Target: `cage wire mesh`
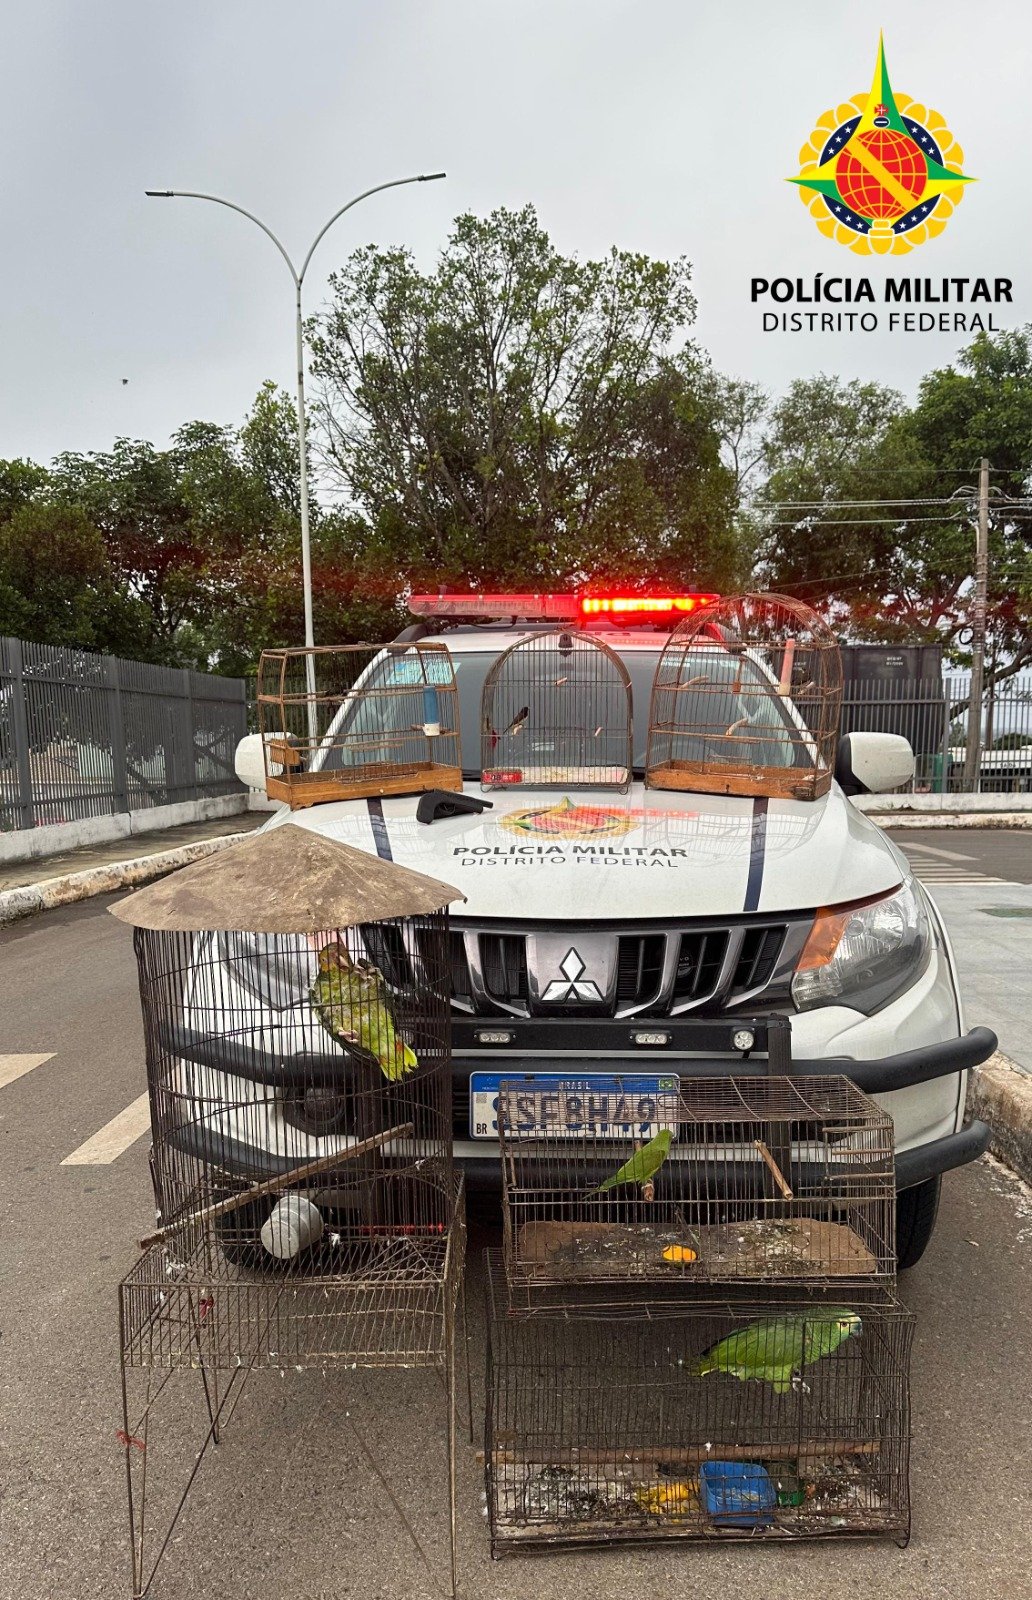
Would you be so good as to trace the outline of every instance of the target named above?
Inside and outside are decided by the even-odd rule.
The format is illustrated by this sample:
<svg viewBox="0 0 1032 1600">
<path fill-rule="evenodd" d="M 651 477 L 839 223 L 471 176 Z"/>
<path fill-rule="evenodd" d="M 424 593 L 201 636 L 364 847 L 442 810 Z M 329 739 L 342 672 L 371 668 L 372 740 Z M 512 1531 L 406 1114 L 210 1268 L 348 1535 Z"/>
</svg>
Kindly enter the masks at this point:
<svg viewBox="0 0 1032 1600">
<path fill-rule="evenodd" d="M 770 594 L 748 594 L 723 599 L 679 624 L 667 642 L 656 669 L 651 696 L 645 782 L 653 788 L 812 800 L 828 792 L 833 772 L 842 692 L 841 657 L 834 632 L 810 607 L 793 598 Z"/>
<path fill-rule="evenodd" d="M 411 793 L 431 789 L 462 790 L 458 697 L 450 653 L 442 641 L 280 649 L 263 651 L 259 664 L 257 705 L 265 761 L 267 794 L 296 808 L 344 798 Z"/>
<path fill-rule="evenodd" d="M 513 645 L 498 658 L 485 678 L 481 710 L 482 741 L 481 754 L 482 782 L 484 789 L 521 786 L 538 788 L 587 787 L 627 790 L 632 778 L 631 684 L 625 665 L 604 642 L 570 629 L 536 634 Z"/>
<path fill-rule="evenodd" d="M 402 1273 L 407 1247 L 419 1273 L 425 1239 L 447 1231 L 451 1204 L 451 1104 L 448 916 L 445 910 L 310 934 L 197 933 L 139 928 L 134 933 L 144 1018 L 157 1202 L 163 1225 L 207 1221 L 228 1258 L 290 1274 L 363 1265 L 380 1251 L 390 1251 L 393 1272 Z"/>
<path fill-rule="evenodd" d="M 132 1548 L 133 1599 L 147 1594 L 210 1445 L 221 1442 L 249 1380 L 260 1384 L 270 1376 L 380 1369 L 430 1369 L 444 1386 L 452 1593 L 456 1584 L 456 1406 L 457 1316 L 466 1331 L 462 1283 L 465 1252 L 464 1197 L 460 1175 L 451 1183 L 451 1218 L 445 1231 L 393 1240 L 343 1272 L 337 1259 L 319 1268 L 275 1278 L 232 1260 L 209 1225 L 186 1222 L 145 1251 L 119 1287 L 123 1422 L 117 1438 L 124 1451 Z M 426 1550 L 360 1430 L 353 1399 L 334 1397 L 334 1414 L 344 1416 L 369 1470 L 377 1477 L 439 1588 Z M 259 1462 L 269 1459 L 268 1444 L 250 1444 Z M 463 1341 L 468 1381 L 468 1349 Z"/>
<path fill-rule="evenodd" d="M 449 887 L 288 823 L 148 887 L 112 909 L 135 928 L 152 1126 L 152 1169 L 159 1226 L 120 1288 L 120 1338 L 135 1596 L 146 1592 L 207 1446 L 216 1440 L 248 1376 L 258 1370 L 431 1367 L 443 1378 L 447 1396 L 453 1563 L 455 1310 L 461 1284 L 465 1237 L 462 1194 L 451 1156 L 450 980 L 447 902 L 459 896 Z M 195 1464 L 173 1509 L 164 1541 L 146 1557 L 148 1420 L 176 1371 L 197 1370 L 207 1418 Z"/>
<path fill-rule="evenodd" d="M 904 1544 L 909 1536 L 909 1378 L 913 1317 L 891 1294 L 865 1300 L 810 1298 L 769 1305 L 684 1301 L 664 1314 L 521 1317 L 509 1313 L 501 1260 L 495 1255 L 488 1263 L 488 1352 L 484 1469 L 493 1555 L 533 1548 L 722 1537 L 782 1539 L 881 1534 Z"/>
<path fill-rule="evenodd" d="M 596 1103 L 588 1081 L 568 1087 L 508 1079 L 499 1086 L 499 1119 L 505 1261 L 512 1288 L 553 1308 L 565 1303 L 576 1309 L 585 1284 L 620 1286 L 624 1303 L 646 1303 L 687 1286 L 763 1285 L 866 1286 L 895 1272 L 895 1186 L 893 1132 L 890 1115 L 843 1076 L 660 1078 L 656 1092 L 630 1097 L 625 1107 Z M 621 1115 L 629 1122 L 600 1120 Z"/>
</svg>

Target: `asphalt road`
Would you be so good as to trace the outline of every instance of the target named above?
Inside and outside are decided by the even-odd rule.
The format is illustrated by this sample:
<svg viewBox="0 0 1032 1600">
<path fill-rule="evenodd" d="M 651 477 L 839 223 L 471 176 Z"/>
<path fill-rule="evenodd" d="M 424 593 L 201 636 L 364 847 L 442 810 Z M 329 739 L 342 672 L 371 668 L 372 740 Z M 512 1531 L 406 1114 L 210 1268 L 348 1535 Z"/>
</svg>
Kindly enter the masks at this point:
<svg viewBox="0 0 1032 1600">
<path fill-rule="evenodd" d="M 129 1591 L 116 1324 L 116 1285 L 153 1217 L 142 1127 L 123 1116 L 145 1087 L 130 932 L 95 901 L 18 924 L 0 935 L 0 1595 L 3 1600 L 106 1600 Z M 826 1595 L 1024 1599 L 1032 1590 L 1028 1508 L 1032 1489 L 1032 1198 L 1001 1170 L 984 1161 L 948 1179 L 936 1238 L 923 1264 L 902 1281 L 902 1295 L 919 1315 L 914 1365 L 913 1540 L 906 1551 L 880 1543 L 630 1549 L 489 1561 L 476 1457 L 466 1448 L 461 1461 L 459 1507 L 464 1600 L 580 1600 L 587 1594 L 624 1597 L 688 1592 L 708 1600 L 825 1600 Z M 219 1450 L 205 1463 L 152 1592 L 160 1600 L 422 1600 L 438 1593 L 361 1452 L 351 1423 L 379 1459 L 439 1575 L 447 1569 L 442 1392 L 431 1374 L 256 1375 Z M 476 1379 L 481 1366 L 479 1250 L 497 1236 L 484 1223 L 474 1229 L 471 1301 Z M 63 1166 L 84 1144 L 98 1159 Z"/>
<path fill-rule="evenodd" d="M 1025 884 L 1032 884 L 1032 831 L 1027 829 L 946 829 L 896 830 L 891 836 L 910 858 L 918 877 L 930 885 L 954 883 L 965 884 L 1001 881 Z"/>
</svg>

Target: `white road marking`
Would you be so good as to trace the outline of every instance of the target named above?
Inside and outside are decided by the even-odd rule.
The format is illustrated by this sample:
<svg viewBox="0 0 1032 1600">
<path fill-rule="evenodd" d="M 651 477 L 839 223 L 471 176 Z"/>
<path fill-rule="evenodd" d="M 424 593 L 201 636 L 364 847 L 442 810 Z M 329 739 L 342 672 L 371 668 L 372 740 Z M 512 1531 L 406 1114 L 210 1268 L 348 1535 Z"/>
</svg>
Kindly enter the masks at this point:
<svg viewBox="0 0 1032 1600">
<path fill-rule="evenodd" d="M 917 876 L 921 882 L 931 885 L 942 884 L 973 885 L 999 885 L 1006 881 L 995 877 L 973 874 L 959 870 L 952 872 L 948 870 L 938 871 L 932 870 L 928 871 L 917 868 Z"/>
<path fill-rule="evenodd" d="M 958 851 L 929 846 L 922 843 L 908 843 L 904 848 L 905 853 L 931 856 L 950 861 L 972 861 L 978 859 L 974 856 L 965 854 Z"/>
<path fill-rule="evenodd" d="M 915 842 L 908 842 L 903 848 L 917 877 L 923 882 L 930 885 L 954 884 L 959 885 L 995 885 L 1004 881 L 994 875 L 980 871 L 976 865 L 977 857 L 957 851 L 945 849 Z"/>
<path fill-rule="evenodd" d="M 54 1057 L 53 1052 L 42 1054 L 0 1054 L 0 1088 L 17 1080 Z"/>
<path fill-rule="evenodd" d="M 149 1097 L 146 1091 L 63 1160 L 61 1165 L 96 1165 L 112 1163 L 150 1128 L 150 1114 Z"/>
</svg>

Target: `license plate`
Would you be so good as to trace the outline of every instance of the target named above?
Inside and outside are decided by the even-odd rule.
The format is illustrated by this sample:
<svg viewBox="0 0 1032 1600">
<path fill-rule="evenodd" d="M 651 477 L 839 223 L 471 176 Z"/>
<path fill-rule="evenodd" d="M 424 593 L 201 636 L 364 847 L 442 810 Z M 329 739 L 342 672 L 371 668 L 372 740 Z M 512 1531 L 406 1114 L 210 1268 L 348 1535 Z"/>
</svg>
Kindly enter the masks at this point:
<svg viewBox="0 0 1032 1600">
<path fill-rule="evenodd" d="M 663 1128 L 677 1131 L 679 1078 L 640 1075 L 571 1077 L 563 1074 L 546 1073 L 526 1075 L 518 1079 L 504 1073 L 474 1073 L 470 1079 L 470 1136 L 475 1139 L 498 1140 L 499 1091 L 502 1081 L 509 1084 L 510 1117 L 514 1116 L 517 1130 L 530 1131 L 545 1125 L 550 1134 L 575 1138 L 587 1133 L 595 1137 L 619 1139 L 634 1136 L 648 1140 Z"/>
</svg>

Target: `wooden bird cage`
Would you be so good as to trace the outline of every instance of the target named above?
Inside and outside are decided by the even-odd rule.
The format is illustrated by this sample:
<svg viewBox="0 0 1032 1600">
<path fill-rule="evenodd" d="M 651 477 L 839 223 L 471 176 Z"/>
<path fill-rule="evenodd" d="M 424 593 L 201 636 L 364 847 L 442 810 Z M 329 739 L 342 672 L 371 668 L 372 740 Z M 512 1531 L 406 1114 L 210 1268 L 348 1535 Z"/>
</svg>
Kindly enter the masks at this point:
<svg viewBox="0 0 1032 1600">
<path fill-rule="evenodd" d="M 416 793 L 431 789 L 462 790 L 462 771 L 458 698 L 450 652 L 440 640 L 405 643 L 276 649 L 262 652 L 258 677 L 258 717 L 265 762 L 267 795 L 295 808 L 342 799 Z"/>
<path fill-rule="evenodd" d="M 725 598 L 679 624 L 664 649 L 654 677 L 649 717 L 646 782 L 649 787 L 732 795 L 812 800 L 826 793 L 831 784 L 839 726 L 842 679 L 840 651 L 833 631 L 810 607 L 793 598 L 766 593 Z"/>
<path fill-rule="evenodd" d="M 639 1086 L 624 1093 L 595 1091 L 588 1079 L 561 1087 L 508 1079 L 498 1088 L 505 1258 L 510 1283 L 529 1311 L 537 1306 L 578 1308 L 589 1285 L 610 1286 L 620 1303 L 649 1306 L 686 1290 L 775 1287 L 869 1288 L 895 1274 L 895 1175 L 892 1120 L 887 1112 L 842 1075 L 821 1077 L 745 1076 L 656 1079 L 655 1090 Z M 646 1157 L 667 1142 L 653 1173 Z"/>
<path fill-rule="evenodd" d="M 622 660 L 603 642 L 571 629 L 540 633 L 519 641 L 497 659 L 486 678 L 482 698 L 482 782 L 485 789 L 516 787 L 628 789 L 632 775 L 631 681 Z"/>
<path fill-rule="evenodd" d="M 872 1299 L 812 1297 L 769 1303 L 685 1299 L 661 1313 L 625 1315 L 583 1309 L 579 1315 L 520 1317 L 509 1309 L 501 1261 L 489 1258 L 485 1460 L 486 1494 L 493 1556 L 556 1547 L 721 1539 L 750 1541 L 881 1534 L 905 1545 L 909 1536 L 910 1356 L 915 1318 L 888 1291 Z"/>
</svg>

